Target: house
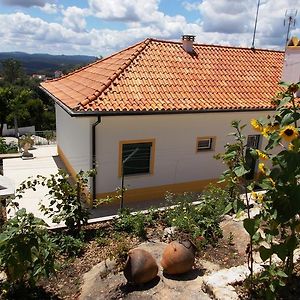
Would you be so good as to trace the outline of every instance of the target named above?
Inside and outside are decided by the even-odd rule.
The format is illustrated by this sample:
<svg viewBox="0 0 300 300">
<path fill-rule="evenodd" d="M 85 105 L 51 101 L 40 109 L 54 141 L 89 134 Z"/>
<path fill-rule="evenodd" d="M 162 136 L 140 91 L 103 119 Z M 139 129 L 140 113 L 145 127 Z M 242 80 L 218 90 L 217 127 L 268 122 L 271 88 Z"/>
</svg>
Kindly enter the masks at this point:
<svg viewBox="0 0 300 300">
<path fill-rule="evenodd" d="M 240 120 L 244 123 L 249 123 L 250 119 L 264 116 L 270 111 L 274 109 L 270 101 L 278 90 L 278 83 L 281 79 L 284 57 L 284 52 L 280 51 L 194 44 L 194 36 L 183 36 L 182 41 L 175 42 L 153 39 L 147 39 L 119 52 L 60 78 L 41 83 L 42 89 L 55 101 L 56 111 L 58 153 L 71 174 L 96 167 L 97 175 L 93 178 L 92 187 L 93 195 L 100 197 L 113 194 L 117 187 L 121 186 L 122 174 L 125 178 L 126 194 L 126 201 L 155 199 L 162 198 L 165 192 L 199 191 L 209 183 L 217 180 L 224 168 L 221 163 L 213 158 L 214 154 L 222 152 L 231 132 L 230 124 L 232 120 Z M 249 126 L 244 130 L 248 137 L 248 143 L 255 147 L 261 147 L 260 136 Z"/>
<path fill-rule="evenodd" d="M 35 79 L 42 81 L 45 81 L 46 79 L 46 75 L 42 74 L 34 74 L 33 73 L 32 78 Z"/>
<path fill-rule="evenodd" d="M 54 72 L 54 78 L 58 78 L 62 76 L 63 75 L 62 71 L 58 70 Z"/>
</svg>

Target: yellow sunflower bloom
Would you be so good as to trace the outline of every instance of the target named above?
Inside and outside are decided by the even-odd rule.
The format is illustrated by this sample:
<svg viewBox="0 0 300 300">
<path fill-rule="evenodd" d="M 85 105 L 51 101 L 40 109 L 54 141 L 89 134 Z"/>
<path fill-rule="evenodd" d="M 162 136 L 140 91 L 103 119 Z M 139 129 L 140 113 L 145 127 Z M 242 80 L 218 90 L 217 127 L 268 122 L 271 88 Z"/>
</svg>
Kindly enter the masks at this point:
<svg viewBox="0 0 300 300">
<path fill-rule="evenodd" d="M 288 142 L 290 142 L 299 137 L 298 129 L 291 125 L 287 125 L 289 126 L 286 126 L 282 129 L 281 130 L 279 134 L 282 138 Z"/>
<path fill-rule="evenodd" d="M 295 145 L 291 143 L 289 143 L 288 148 L 288 150 L 293 151 L 295 149 Z"/>
<path fill-rule="evenodd" d="M 253 119 L 252 118 L 251 123 L 252 127 L 257 131 L 261 132 L 263 129 L 262 125 L 257 121 L 259 120 Z"/>
<path fill-rule="evenodd" d="M 257 193 L 252 191 L 251 194 L 251 198 L 254 200 L 256 200 L 258 196 Z"/>
<path fill-rule="evenodd" d="M 259 194 L 258 197 L 257 201 L 258 203 L 262 203 L 264 199 L 264 195 L 263 194 Z"/>
<path fill-rule="evenodd" d="M 258 164 L 258 168 L 260 172 L 260 173 L 265 174 L 266 174 L 266 169 L 264 163 L 260 163 Z"/>
<path fill-rule="evenodd" d="M 269 158 L 267 154 L 257 149 L 256 150 L 257 154 L 259 158 L 263 160 L 267 160 Z"/>
</svg>

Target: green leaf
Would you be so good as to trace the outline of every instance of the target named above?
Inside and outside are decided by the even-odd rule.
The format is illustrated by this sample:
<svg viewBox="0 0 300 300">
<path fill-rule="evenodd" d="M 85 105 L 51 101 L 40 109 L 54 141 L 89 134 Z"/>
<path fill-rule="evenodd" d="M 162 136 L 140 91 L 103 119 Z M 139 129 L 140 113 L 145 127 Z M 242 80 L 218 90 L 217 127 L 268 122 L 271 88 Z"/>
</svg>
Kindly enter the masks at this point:
<svg viewBox="0 0 300 300">
<path fill-rule="evenodd" d="M 279 270 L 276 272 L 278 276 L 285 278 L 288 278 L 288 275 L 284 272 L 281 270 Z"/>
<path fill-rule="evenodd" d="M 280 100 L 280 103 L 277 108 L 280 108 L 286 105 L 292 98 L 291 96 L 288 96 L 284 97 L 284 98 Z"/>
<path fill-rule="evenodd" d="M 277 244 L 273 245 L 271 246 L 273 247 L 271 247 L 273 251 L 273 253 L 277 254 L 278 257 L 283 261 L 284 261 L 287 255 L 287 249 L 285 245 L 284 244 L 280 244 L 276 245 Z"/>
<path fill-rule="evenodd" d="M 225 208 L 223 213 L 224 215 L 230 212 L 233 208 L 233 207 L 232 203 L 229 203 Z"/>
<path fill-rule="evenodd" d="M 245 229 L 251 237 L 255 234 L 259 227 L 259 220 L 257 219 L 250 219 L 248 218 L 244 220 L 243 223 Z"/>
<path fill-rule="evenodd" d="M 293 113 L 288 113 L 282 118 L 281 125 L 283 126 L 288 125 L 294 122 L 294 120 Z"/>
<path fill-rule="evenodd" d="M 241 177 L 248 173 L 249 171 L 248 169 L 247 171 L 243 165 L 241 165 L 239 166 L 235 168 L 234 169 L 234 173 L 237 175 L 235 176 Z"/>
<path fill-rule="evenodd" d="M 263 246 L 261 246 L 260 248 L 259 246 L 259 251 L 261 259 L 264 261 L 265 261 L 271 257 L 272 253 L 272 249 L 269 249 Z"/>
</svg>

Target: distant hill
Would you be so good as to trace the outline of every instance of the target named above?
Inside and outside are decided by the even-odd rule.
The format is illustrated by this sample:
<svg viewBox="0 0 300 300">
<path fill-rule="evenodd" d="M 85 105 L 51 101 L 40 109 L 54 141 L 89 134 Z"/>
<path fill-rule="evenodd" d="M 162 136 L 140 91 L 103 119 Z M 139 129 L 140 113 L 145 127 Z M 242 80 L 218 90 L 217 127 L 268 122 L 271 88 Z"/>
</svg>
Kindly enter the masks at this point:
<svg viewBox="0 0 300 300">
<path fill-rule="evenodd" d="M 0 61 L 8 59 L 13 59 L 17 60 L 21 62 L 25 71 L 29 75 L 36 73 L 41 74 L 45 74 L 49 76 L 53 76 L 54 71 L 59 70 L 63 71 L 65 73 L 84 65 L 88 64 L 97 60 L 98 58 L 94 56 L 76 55 L 61 55 L 39 54 L 30 54 L 22 52 L 0 52 Z"/>
</svg>

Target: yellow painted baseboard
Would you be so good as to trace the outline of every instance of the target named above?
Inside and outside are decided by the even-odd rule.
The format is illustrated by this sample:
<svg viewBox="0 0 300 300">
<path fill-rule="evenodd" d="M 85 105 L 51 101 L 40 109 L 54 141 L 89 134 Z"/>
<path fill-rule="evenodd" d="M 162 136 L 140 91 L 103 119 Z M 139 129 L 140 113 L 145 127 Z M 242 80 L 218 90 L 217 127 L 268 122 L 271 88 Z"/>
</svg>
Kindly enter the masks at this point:
<svg viewBox="0 0 300 300">
<path fill-rule="evenodd" d="M 76 178 L 76 175 L 77 173 L 71 164 L 68 160 L 63 152 L 59 146 L 58 144 L 57 147 L 57 151 L 60 158 L 64 164 L 68 172 L 72 177 L 75 181 Z"/>
<path fill-rule="evenodd" d="M 162 199 L 165 197 L 166 192 L 178 193 L 189 192 L 200 192 L 206 188 L 210 184 L 217 184 L 218 179 L 209 179 L 205 180 L 202 180 L 173 184 L 142 188 L 134 189 L 128 189 L 124 195 L 124 199 L 128 202 L 153 200 Z M 101 193 L 97 194 L 97 199 L 103 199 L 107 197 L 115 197 L 117 192 L 109 192 L 107 193 Z"/>
</svg>

